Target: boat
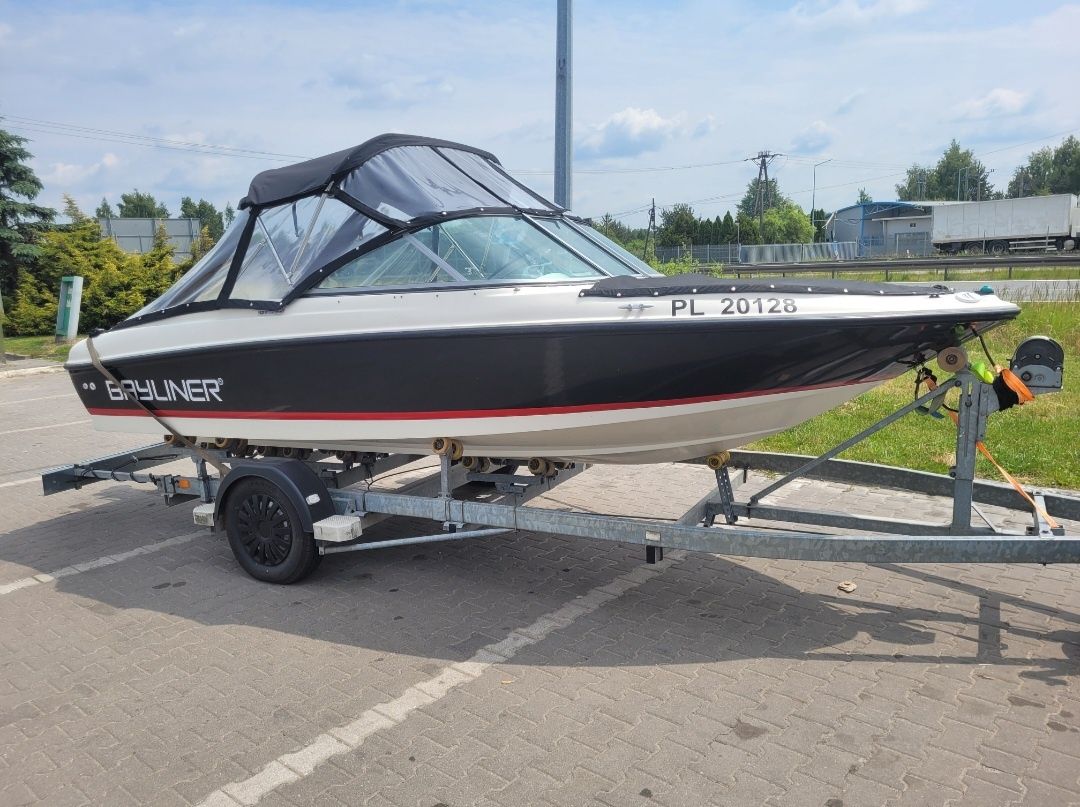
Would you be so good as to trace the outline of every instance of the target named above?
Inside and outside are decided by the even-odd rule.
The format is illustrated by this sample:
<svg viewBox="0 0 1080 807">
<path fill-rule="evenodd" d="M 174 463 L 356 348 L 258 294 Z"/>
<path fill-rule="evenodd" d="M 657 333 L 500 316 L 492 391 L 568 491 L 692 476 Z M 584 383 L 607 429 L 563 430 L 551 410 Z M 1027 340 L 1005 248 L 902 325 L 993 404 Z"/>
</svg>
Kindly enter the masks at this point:
<svg viewBox="0 0 1080 807">
<path fill-rule="evenodd" d="M 335 451 L 430 454 L 449 444 L 467 457 L 601 463 L 666 462 L 704 457 L 757 440 L 812 418 L 1016 316 L 1019 308 L 991 294 L 927 286 L 790 278 L 739 280 L 698 275 L 664 276 L 569 212 L 516 181 L 490 152 L 457 143 L 409 135 L 382 135 L 350 149 L 256 175 L 235 220 L 215 246 L 162 296 L 116 326 L 73 347 L 66 368 L 97 429 L 162 434 L 163 427 L 200 440 Z"/>
</svg>

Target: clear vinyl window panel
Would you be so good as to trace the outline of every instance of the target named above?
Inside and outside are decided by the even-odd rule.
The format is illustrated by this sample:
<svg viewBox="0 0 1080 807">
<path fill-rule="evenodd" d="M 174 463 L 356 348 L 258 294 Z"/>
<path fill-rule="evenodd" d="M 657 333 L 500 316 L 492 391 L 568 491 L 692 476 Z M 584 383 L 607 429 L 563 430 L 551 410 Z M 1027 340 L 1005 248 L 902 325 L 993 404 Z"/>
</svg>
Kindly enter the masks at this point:
<svg viewBox="0 0 1080 807">
<path fill-rule="evenodd" d="M 416 248 L 411 241 L 399 239 L 363 255 L 348 263 L 323 280 L 318 289 L 344 289 L 383 286 L 408 286 L 452 282 L 452 276 L 432 258 Z"/>
<path fill-rule="evenodd" d="M 404 146 L 387 150 L 371 159 L 344 179 L 341 186 L 343 191 L 361 203 L 390 218 L 404 223 L 423 216 L 481 208 L 506 207 L 505 203 L 490 193 L 445 159 L 430 146 Z"/>
<path fill-rule="evenodd" d="M 521 217 L 501 216 L 482 216 L 453 220 L 423 229 L 370 252 L 342 267 L 322 282 L 320 289 L 360 288 L 374 286 L 424 284 L 438 282 L 516 283 L 601 278 L 604 274 Z"/>
<path fill-rule="evenodd" d="M 262 211 L 255 228 L 231 295 L 231 299 L 270 302 L 280 302 L 298 284 L 315 271 L 369 240 L 385 232 L 385 228 L 336 199 L 316 197 Z"/>
<path fill-rule="evenodd" d="M 216 300 L 223 286 L 249 215 L 248 211 L 241 211 L 232 224 L 219 240 L 201 259 L 158 298 L 133 315 L 137 317 L 194 302 L 204 302 Z"/>
<path fill-rule="evenodd" d="M 560 209 L 520 185 L 499 168 L 480 155 L 470 152 L 442 147 L 438 150 L 464 172 L 495 194 L 511 206 L 527 210 L 559 211 Z"/>
<path fill-rule="evenodd" d="M 572 226 L 582 232 L 590 239 L 599 244 L 605 249 L 619 257 L 626 263 L 635 268 L 639 273 L 650 276 L 657 276 L 661 274 L 644 261 L 613 240 L 609 238 L 594 228 L 586 225 L 573 222 Z"/>
<path fill-rule="evenodd" d="M 611 254 L 589 238 L 564 219 L 550 219 L 538 218 L 534 220 L 540 225 L 591 261 L 612 275 L 635 275 L 639 273 Z"/>
</svg>

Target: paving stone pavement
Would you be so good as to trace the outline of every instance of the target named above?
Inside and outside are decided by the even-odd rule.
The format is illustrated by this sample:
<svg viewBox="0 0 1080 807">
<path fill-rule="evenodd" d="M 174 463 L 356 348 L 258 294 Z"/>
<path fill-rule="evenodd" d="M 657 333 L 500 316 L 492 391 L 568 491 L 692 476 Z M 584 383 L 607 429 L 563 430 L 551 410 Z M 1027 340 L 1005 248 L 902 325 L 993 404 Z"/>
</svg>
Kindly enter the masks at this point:
<svg viewBox="0 0 1080 807">
<path fill-rule="evenodd" d="M 100 434 L 74 423 L 85 418 L 63 375 L 0 380 L 0 592 L 6 584 L 70 567 L 76 572 L 0 595 L 0 805 L 175 805 L 240 803 L 253 791 L 228 787 L 276 771 L 275 759 L 292 759 L 281 785 L 260 794 L 262 805 L 724 805 L 847 807 L 870 805 L 1080 805 L 1080 587 L 1075 569 L 1067 567 L 831 564 L 743 559 L 688 553 L 645 575 L 638 547 L 528 533 L 327 558 L 311 579 L 290 588 L 262 585 L 241 574 L 223 539 L 204 534 L 143 553 L 133 551 L 192 534 L 190 507 L 169 508 L 137 486 L 105 483 L 46 499 L 32 480 L 40 468 L 142 444 L 140 436 Z M 593 468 L 554 490 L 539 505 L 674 518 L 711 488 L 711 475 L 702 467 Z M 917 507 L 910 497 L 805 481 L 792 486 L 777 501 L 903 517 Z M 364 738 L 304 769 L 318 741 L 414 691 L 428 692 Z M 429 682 L 494 645 L 515 648 L 438 689 Z M 385 538 L 414 533 L 424 525 L 396 520 L 374 528 Z M 851 594 L 836 589 L 844 579 L 858 583 Z M 91 562 L 108 555 L 121 559 L 95 568 Z"/>
</svg>

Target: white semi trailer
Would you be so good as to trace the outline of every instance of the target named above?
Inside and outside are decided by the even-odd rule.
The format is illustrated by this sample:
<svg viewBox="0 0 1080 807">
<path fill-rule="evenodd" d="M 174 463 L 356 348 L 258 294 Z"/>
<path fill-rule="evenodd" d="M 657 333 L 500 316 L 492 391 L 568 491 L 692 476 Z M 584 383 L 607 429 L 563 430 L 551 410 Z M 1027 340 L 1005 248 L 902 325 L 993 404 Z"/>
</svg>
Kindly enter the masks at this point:
<svg viewBox="0 0 1080 807">
<path fill-rule="evenodd" d="M 932 209 L 932 244 L 943 252 L 975 251 L 999 255 L 1007 252 L 1073 250 L 1080 246 L 1080 211 L 1077 194 L 1059 194 L 975 202 L 935 205 Z"/>
</svg>

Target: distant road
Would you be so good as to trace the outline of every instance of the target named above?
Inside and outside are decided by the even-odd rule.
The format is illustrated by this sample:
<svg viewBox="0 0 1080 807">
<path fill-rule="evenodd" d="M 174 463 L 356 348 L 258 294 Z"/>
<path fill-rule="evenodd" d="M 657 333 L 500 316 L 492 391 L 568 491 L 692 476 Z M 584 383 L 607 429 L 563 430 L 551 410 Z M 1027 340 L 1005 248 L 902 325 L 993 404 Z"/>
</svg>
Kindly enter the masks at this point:
<svg viewBox="0 0 1080 807">
<path fill-rule="evenodd" d="M 946 284 L 951 288 L 962 290 L 977 290 L 988 284 L 998 295 L 1018 302 L 1029 301 L 1080 301 L 1080 279 L 1068 280 L 1018 280 L 954 281 L 950 279 Z M 934 282 L 920 282 L 908 284 L 934 286 Z"/>
<path fill-rule="evenodd" d="M 873 259 L 826 261 L 815 261 L 794 263 L 724 264 L 725 272 L 757 272 L 764 273 L 805 272 L 822 272 L 864 270 L 878 271 L 952 269 L 995 268 L 1046 266 L 1072 266 L 1080 268 L 1080 254 L 1074 251 L 1066 253 L 1051 253 L 1035 255 L 1007 255 L 998 257 L 984 256 L 911 258 L 899 259 Z"/>
</svg>

